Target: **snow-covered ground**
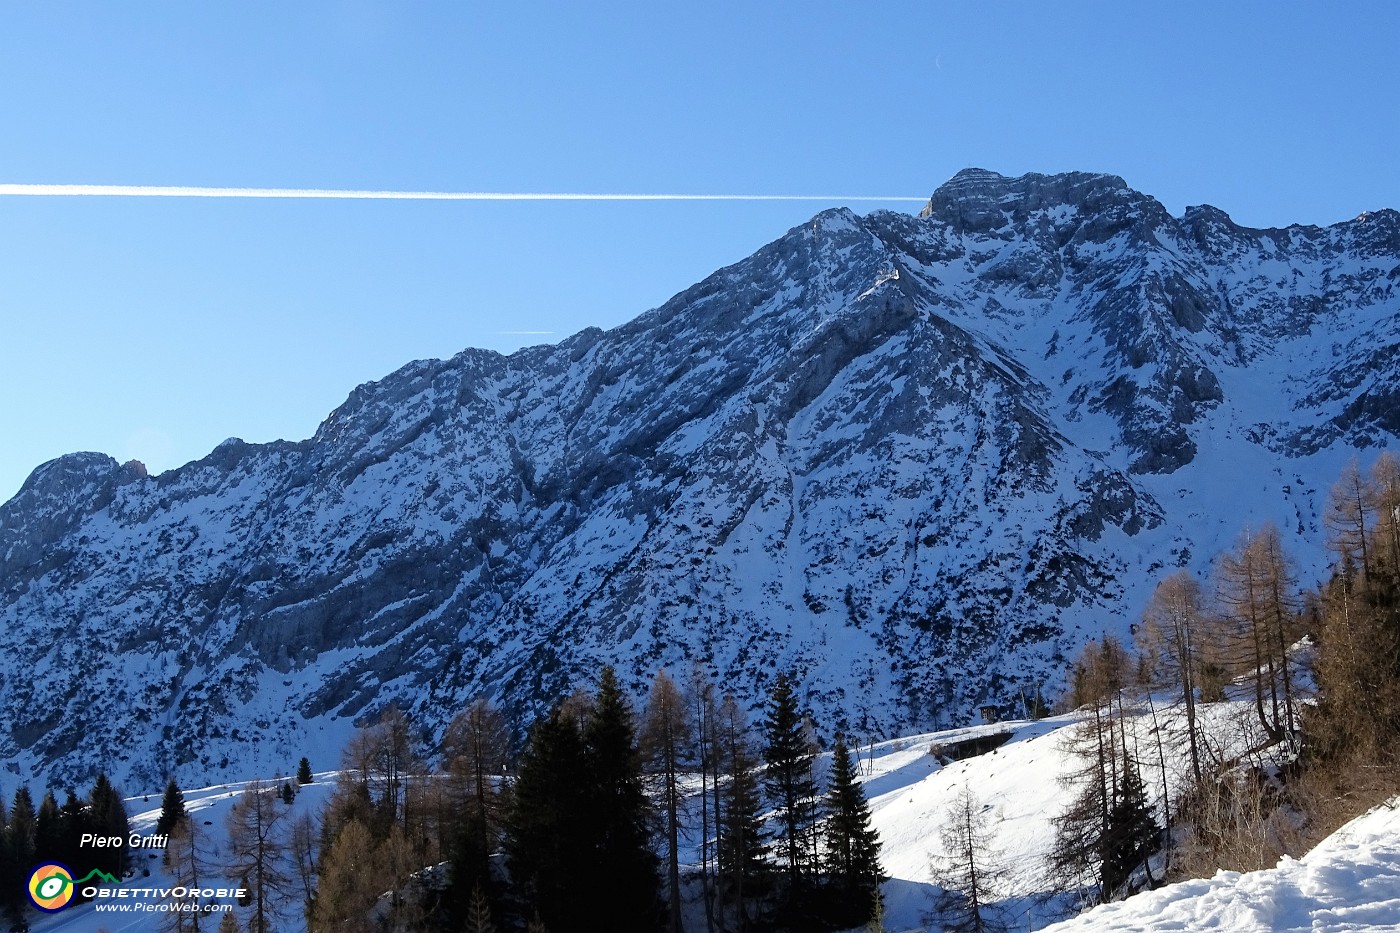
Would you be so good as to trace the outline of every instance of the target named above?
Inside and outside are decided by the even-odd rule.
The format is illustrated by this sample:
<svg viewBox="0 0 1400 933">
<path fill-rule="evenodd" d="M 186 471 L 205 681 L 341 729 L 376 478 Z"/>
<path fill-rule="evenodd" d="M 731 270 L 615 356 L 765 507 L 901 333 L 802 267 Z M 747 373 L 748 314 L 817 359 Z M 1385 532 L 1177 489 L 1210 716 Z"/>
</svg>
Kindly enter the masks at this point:
<svg viewBox="0 0 1400 933">
<path fill-rule="evenodd" d="M 1190 933 L 1194 931 L 1229 931 L 1233 933 L 1315 933 L 1392 933 L 1400 928 L 1400 802 L 1400 798 L 1351 821 L 1299 860 L 1284 858 L 1275 868 L 1247 873 L 1223 871 L 1208 879 L 1186 881 L 1100 907 L 1078 917 L 1046 928 L 1054 933 Z"/>
<path fill-rule="evenodd" d="M 929 921 L 938 891 L 930 866 L 942 853 L 941 831 L 954 801 L 965 788 L 982 804 L 997 867 L 995 907 L 1013 930 L 1051 929 L 1058 933 L 1142 931 L 1243 931 L 1400 931 L 1400 801 L 1354 820 L 1300 860 L 1284 859 L 1277 868 L 1249 873 L 1221 872 L 1213 878 L 1183 882 L 1102 907 L 1057 924 L 1074 906 L 1065 898 L 1046 898 L 1051 887 L 1043 869 L 1054 838 L 1052 819 L 1066 808 L 1076 791 L 1059 779 L 1077 766 L 1067 741 L 1077 720 L 1072 715 L 1034 721 L 1007 722 L 907 737 L 860 748 L 860 774 L 882 842 L 882 861 L 889 880 L 884 887 L 887 929 L 894 932 L 939 929 Z M 87 903 L 53 915 L 32 917 L 35 933 L 91 933 L 157 929 L 166 915 L 154 912 L 109 912 Z M 187 808 L 207 835 L 211 863 L 218 861 L 227 845 L 226 815 L 246 785 L 234 782 L 186 792 Z M 1211 736 L 1242 745 L 1249 743 L 1247 703 L 1236 701 L 1201 708 Z M 332 771 L 301 788 L 287 816 L 319 812 L 336 784 Z M 170 888 L 175 882 L 157 855 L 136 863 L 136 876 L 125 881 L 124 888 Z M 962 760 L 940 760 L 930 750 L 1003 733 L 1009 737 L 996 749 Z M 127 800 L 133 831 L 150 833 L 158 814 L 159 794 Z M 302 929 L 300 903 L 291 903 L 279 912 L 278 929 Z M 1163 778 L 1149 754 L 1140 754 L 1146 782 L 1158 794 Z M 1145 752 L 1152 725 L 1150 716 L 1141 716 L 1134 731 Z M 1178 728 L 1174 714 L 1158 708 L 1158 724 L 1165 735 Z M 134 905 L 164 903 L 164 898 L 150 895 L 128 899 Z M 1167 753 L 1168 784 L 1183 759 Z M 233 879 L 216 878 L 210 884 L 229 885 Z M 246 921 L 247 908 L 238 909 L 240 922 Z"/>
<path fill-rule="evenodd" d="M 952 803 L 967 788 L 984 807 L 1007 885 L 1003 886 L 1008 908 L 1015 910 L 1019 928 L 1043 926 L 1049 918 L 1029 897 L 1046 888 L 1041 869 L 1053 841 L 1050 819 L 1066 807 L 1074 793 L 1055 779 L 1073 765 L 1063 743 L 1064 728 L 1073 724 L 1073 717 L 1060 717 L 1034 722 L 1002 723 L 902 739 L 866 749 L 864 786 L 882 843 L 881 861 L 890 880 L 885 884 L 886 924 L 890 930 L 920 929 L 938 891 L 932 880 L 932 861 L 943 853 L 941 833 Z M 1006 744 L 983 755 L 943 765 L 930 753 L 931 748 L 976 737 L 1011 732 Z"/>
<path fill-rule="evenodd" d="M 106 895 L 52 914 L 29 913 L 32 933 L 121 933 L 163 929 L 171 917 L 164 908 L 171 898 L 161 893 L 179 885 L 164 861 L 160 850 L 132 853 L 132 874 L 119 885 L 101 885 Z M 186 808 L 197 829 L 204 833 L 203 854 L 211 869 L 201 880 L 201 888 L 237 888 L 237 879 L 225 878 L 216 865 L 227 856 L 228 836 L 226 822 L 231 808 L 248 785 L 244 781 L 184 791 Z M 299 786 L 294 802 L 289 806 L 277 802 L 279 808 L 286 806 L 286 823 L 303 813 L 319 813 L 335 786 L 336 772 L 317 774 L 313 783 Z M 160 811 L 161 793 L 155 792 L 125 800 L 132 832 L 152 833 Z M 276 929 L 285 930 L 305 929 L 300 900 L 278 911 Z M 233 907 L 241 929 L 245 928 L 250 907 Z M 220 913 L 210 913 L 201 928 L 211 930 L 218 925 Z M 201 898 L 201 903 L 232 904 L 233 898 Z M 263 782 L 278 788 L 284 779 Z M 125 891 L 127 896 L 117 896 L 117 891 Z"/>
<path fill-rule="evenodd" d="M 940 928 L 929 920 L 938 893 L 930 866 L 942 853 L 941 831 L 954 801 L 964 789 L 970 790 L 986 814 L 998 876 L 994 881 L 1000 918 L 1014 930 L 1045 929 L 1074 909 L 1072 899 L 1047 896 L 1053 888 L 1044 871 L 1054 840 L 1053 818 L 1066 809 L 1077 791 L 1059 779 L 1077 767 L 1067 742 L 1076 719 L 1069 715 L 1035 722 L 1011 722 L 906 738 L 862 749 L 864 785 L 882 842 L 882 862 L 890 880 L 885 884 L 886 926 L 891 932 Z M 1065 933 L 1084 931 L 1374 931 L 1400 931 L 1400 809 L 1382 809 L 1352 822 L 1300 860 L 1285 859 L 1277 868 L 1253 873 L 1221 872 L 1214 879 L 1185 882 L 1094 909 L 1050 929 Z M 1202 721 L 1216 748 L 1237 755 L 1256 743 L 1249 702 L 1240 700 L 1200 707 Z M 983 755 L 942 765 L 928 752 L 934 746 L 1001 731 L 1012 734 L 1005 744 Z M 1152 743 L 1153 717 L 1140 714 L 1131 730 L 1140 746 L 1137 754 L 1149 791 L 1159 800 L 1163 778 Z M 1186 761 L 1167 744 L 1166 782 L 1174 791 Z M 1157 722 L 1168 737 L 1181 728 L 1177 712 L 1158 707 Z"/>
</svg>

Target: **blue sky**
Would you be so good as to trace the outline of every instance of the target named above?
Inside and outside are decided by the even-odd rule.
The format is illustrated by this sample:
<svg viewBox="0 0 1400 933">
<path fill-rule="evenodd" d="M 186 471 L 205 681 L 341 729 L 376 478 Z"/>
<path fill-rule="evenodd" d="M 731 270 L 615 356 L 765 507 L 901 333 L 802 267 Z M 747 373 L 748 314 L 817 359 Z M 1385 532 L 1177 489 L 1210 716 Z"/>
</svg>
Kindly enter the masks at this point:
<svg viewBox="0 0 1400 933">
<path fill-rule="evenodd" d="M 363 3 L 15 3 L 0 5 L 0 182 L 526 191 L 922 195 L 971 164 L 1009 174 L 1082 170 L 1113 171 L 1178 214 L 1187 204 L 1213 203 L 1247 225 L 1326 224 L 1400 202 L 1397 151 L 1400 6 L 1392 3 L 893 3 L 517 4 Z M 196 458 L 230 435 L 253 441 L 307 437 L 352 388 L 416 358 L 448 356 L 469 345 L 503 351 L 559 339 L 588 325 L 616 326 L 829 206 L 821 203 L 325 202 L 0 197 L 0 500 L 14 493 L 33 466 L 70 450 L 100 450 L 162 470 Z"/>
</svg>

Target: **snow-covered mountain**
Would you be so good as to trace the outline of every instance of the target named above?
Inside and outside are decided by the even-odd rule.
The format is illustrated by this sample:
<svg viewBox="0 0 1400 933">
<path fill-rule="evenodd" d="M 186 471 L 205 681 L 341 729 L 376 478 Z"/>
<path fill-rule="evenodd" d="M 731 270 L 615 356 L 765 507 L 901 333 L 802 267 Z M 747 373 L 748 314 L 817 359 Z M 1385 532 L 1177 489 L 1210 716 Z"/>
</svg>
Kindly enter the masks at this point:
<svg viewBox="0 0 1400 933">
<path fill-rule="evenodd" d="M 308 441 L 252 445 L 230 439 L 204 459 L 154 477 L 98 454 L 74 454 L 41 466 L 0 512 L 0 754 L 14 771 L 81 783 L 96 767 L 136 783 L 217 781 L 223 772 L 286 769 L 307 749 L 336 749 L 354 718 L 396 699 L 433 732 L 468 698 L 489 695 L 522 723 L 608 661 L 639 692 L 662 665 L 681 675 L 695 667 L 756 702 L 779 670 L 795 671 L 823 728 L 888 735 L 962 722 L 981 704 L 1013 707 L 1027 685 L 1056 677 L 1066 654 L 1102 629 L 1125 630 L 1164 569 L 1201 565 L 1245 526 L 1272 519 L 1298 538 L 1304 568 L 1320 565 L 1320 504 L 1341 466 L 1360 449 L 1393 445 L 1400 432 L 1400 214 L 1387 209 L 1327 228 L 1243 229 L 1213 207 L 1190 208 L 1179 219 L 1114 176 L 1081 173 L 1014 178 L 968 169 L 938 189 L 920 216 L 829 210 L 624 326 L 506 355 L 470 349 L 447 361 L 420 361 L 357 389 Z"/>
</svg>

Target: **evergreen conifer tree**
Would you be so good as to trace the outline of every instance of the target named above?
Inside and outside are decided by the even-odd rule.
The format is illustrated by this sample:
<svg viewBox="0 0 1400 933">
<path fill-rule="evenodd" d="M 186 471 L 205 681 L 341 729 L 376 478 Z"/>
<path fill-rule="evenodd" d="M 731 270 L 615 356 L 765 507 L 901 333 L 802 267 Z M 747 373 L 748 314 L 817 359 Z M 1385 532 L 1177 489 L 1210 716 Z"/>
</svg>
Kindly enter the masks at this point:
<svg viewBox="0 0 1400 933">
<path fill-rule="evenodd" d="M 185 803 L 183 793 L 173 777 L 169 780 L 162 799 L 161 812 L 156 823 L 155 830 L 157 834 L 169 834 L 179 822 L 187 818 Z"/>
<path fill-rule="evenodd" d="M 594 892 L 609 891 L 597 916 L 609 916 L 609 928 L 620 933 L 656 930 L 659 914 L 657 860 L 651 846 L 650 805 L 643 788 L 641 762 L 632 712 L 610 667 L 603 668 L 593 713 L 585 728 L 586 776 L 595 852 L 594 870 L 599 874 Z"/>
<path fill-rule="evenodd" d="M 298 783 L 304 785 L 314 783 L 314 777 L 308 757 L 303 756 L 299 762 L 296 777 Z"/>
<path fill-rule="evenodd" d="M 527 897 L 545 925 L 553 929 L 573 929 L 579 917 L 606 917 L 609 931 L 654 931 L 659 919 L 657 860 L 651 849 L 648 803 L 644 795 L 633 718 L 611 668 L 604 669 L 596 699 L 589 706 L 572 699 L 558 705 L 548 718 L 536 724 L 520 762 L 506 841 L 512 877 L 525 886 Z"/>
<path fill-rule="evenodd" d="M 779 827 L 775 838 L 777 853 L 785 867 L 790 896 L 813 870 L 807 838 L 815 819 L 816 786 L 812 774 L 812 764 L 816 751 L 808 738 L 790 681 L 786 674 L 779 674 L 775 682 L 765 723 L 767 743 L 764 749 L 765 771 L 764 786 L 776 811 Z"/>
<path fill-rule="evenodd" d="M 578 870 L 591 856 L 584 809 L 587 805 L 584 784 L 585 753 L 578 720 L 560 704 L 545 718 L 535 723 L 520 759 L 515 785 L 513 806 L 508 817 L 506 844 L 511 876 L 543 923 L 568 925 L 574 907 L 589 895 L 584 889 L 584 873 Z"/>
<path fill-rule="evenodd" d="M 61 837 L 61 815 L 59 806 L 53 792 L 49 789 L 39 805 L 35 823 L 33 858 L 37 861 L 42 862 L 60 860 L 61 855 L 67 856 L 62 851 L 63 845 Z"/>
<path fill-rule="evenodd" d="M 22 887 L 23 881 L 20 875 L 20 866 L 15 863 L 11 844 L 8 808 L 0 798 L 0 911 L 4 911 L 7 921 L 11 919 L 10 905 Z"/>
<path fill-rule="evenodd" d="M 29 907 L 24 884 L 25 875 L 36 863 L 35 854 L 37 819 L 31 795 L 26 785 L 20 785 L 14 795 L 3 840 L 6 860 L 12 867 L 14 883 L 0 889 L 0 902 L 11 930 L 23 931 L 28 929 L 27 915 Z"/>
<path fill-rule="evenodd" d="M 65 801 L 60 811 L 58 829 L 59 847 L 57 859 L 70 867 L 85 873 L 90 869 L 88 856 L 93 850 L 85 850 L 80 846 L 82 836 L 93 831 L 91 823 L 91 812 L 86 802 L 78 797 L 73 788 L 67 788 L 65 795 Z"/>
<path fill-rule="evenodd" d="M 1102 898 L 1106 901 L 1112 899 L 1128 881 L 1132 873 L 1156 848 L 1160 828 L 1157 823 L 1136 763 L 1125 752 L 1121 775 L 1108 812 L 1106 825 L 1100 841 Z"/>
<path fill-rule="evenodd" d="M 718 809 L 719 836 L 717 845 L 721 909 L 734 914 L 734 928 L 743 932 L 747 927 L 746 898 L 753 895 L 757 881 L 766 868 L 762 835 L 761 804 L 758 782 L 758 764 L 751 749 L 744 713 L 732 695 L 726 695 L 719 709 L 717 739 L 720 763 L 717 773 L 728 777 L 722 787 Z"/>
<path fill-rule="evenodd" d="M 856 780 L 856 772 L 843 737 L 838 735 L 833 754 L 827 803 L 826 838 L 828 857 L 828 870 L 842 902 L 853 910 L 856 921 L 869 916 L 883 876 L 878 856 L 879 848 L 878 834 L 871 825 L 869 808 L 862 789 Z"/>
<path fill-rule="evenodd" d="M 479 886 L 473 889 L 466 924 L 466 930 L 470 933 L 496 933 L 496 928 L 493 922 L 487 898 L 481 887 Z"/>
<path fill-rule="evenodd" d="M 120 879 L 126 869 L 128 861 L 126 841 L 130 833 L 130 826 L 123 799 L 104 773 L 100 773 L 89 795 L 90 814 L 88 820 L 92 832 L 101 836 L 121 838 L 121 845 L 117 847 L 97 849 L 84 852 L 90 868 L 97 868 Z"/>
</svg>

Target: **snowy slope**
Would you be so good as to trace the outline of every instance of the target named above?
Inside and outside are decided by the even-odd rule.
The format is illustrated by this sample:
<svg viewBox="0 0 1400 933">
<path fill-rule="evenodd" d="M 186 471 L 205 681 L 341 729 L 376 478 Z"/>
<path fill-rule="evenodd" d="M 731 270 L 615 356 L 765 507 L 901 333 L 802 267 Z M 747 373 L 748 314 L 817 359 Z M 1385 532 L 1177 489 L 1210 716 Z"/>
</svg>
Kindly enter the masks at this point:
<svg viewBox="0 0 1400 933">
<path fill-rule="evenodd" d="M 109 895 L 50 914 L 29 913 L 30 929 L 35 933 L 117 933 L 160 929 L 170 916 L 160 908 L 170 900 L 154 892 L 178 887 L 178 883 L 158 851 L 132 854 L 131 874 L 118 885 L 100 885 Z M 200 884 L 207 889 L 238 888 L 238 879 L 225 877 L 215 866 L 227 856 L 228 837 L 226 822 L 231 808 L 250 783 L 242 781 L 185 791 L 186 810 L 208 842 L 202 845 L 205 859 L 211 867 Z M 337 772 L 316 773 L 314 783 L 298 786 L 298 794 L 290 807 L 279 802 L 277 807 L 286 809 L 282 824 L 288 826 L 302 813 L 319 814 L 335 787 Z M 152 833 L 160 813 L 160 792 L 125 799 L 132 831 L 144 834 Z M 302 904 L 298 901 L 285 905 L 278 916 L 278 929 L 305 930 Z M 239 907 L 233 898 L 200 898 L 203 904 L 230 905 L 242 928 L 246 928 L 249 908 Z M 125 910 L 99 910 L 98 903 L 130 907 Z M 209 929 L 218 925 L 221 915 L 214 912 L 206 922 Z M 133 896 L 119 898 L 114 895 L 124 889 Z M 281 786 L 281 778 L 272 786 Z"/>
<path fill-rule="evenodd" d="M 1048 929 L 1056 931 L 1279 931 L 1382 931 L 1400 928 L 1400 802 L 1352 821 L 1300 860 L 1285 859 L 1276 869 L 1244 874 L 1223 871 L 1212 879 L 1184 882 L 1097 908 L 1056 925 L 1074 906 L 1068 899 L 1045 899 L 1049 886 L 1042 868 L 1053 841 L 1052 818 L 1067 806 L 1074 791 L 1058 780 L 1075 766 L 1065 740 L 1075 726 L 1075 717 L 1056 717 L 1036 722 L 1008 722 L 901 738 L 861 748 L 861 778 L 882 843 L 881 860 L 890 879 L 884 886 L 887 930 L 924 930 L 937 893 L 929 865 L 941 852 L 940 829 L 957 794 L 967 787 L 983 802 L 1000 869 L 994 908 L 1017 929 Z M 35 933 L 89 933 L 153 928 L 149 914 L 119 916 L 84 905 L 35 921 Z M 228 809 L 246 785 L 234 782 L 185 792 L 190 813 L 210 833 L 216 850 L 227 844 L 224 825 Z M 1007 743 L 986 754 L 942 765 L 929 751 L 971 738 L 1009 732 Z M 318 773 L 314 784 L 303 786 L 288 815 L 319 812 L 334 788 L 335 773 Z M 1247 704 L 1227 703 L 1203 708 L 1210 734 L 1228 738 Z M 134 829 L 149 833 L 157 817 L 159 794 L 127 799 Z M 172 881 L 158 859 L 149 859 L 150 877 L 128 879 L 126 886 L 166 887 Z M 283 909 L 281 929 L 304 928 L 297 904 Z M 1156 788 L 1161 773 L 1148 766 L 1143 775 Z M 1169 733 L 1180 726 L 1167 714 L 1162 725 Z M 1150 728 L 1144 720 L 1136 730 L 1145 742 Z M 1169 761 L 1169 778 L 1183 762 Z M 1227 741 L 1247 743 L 1250 737 L 1237 735 Z"/>
<path fill-rule="evenodd" d="M 700 670 L 755 707 L 780 668 L 793 672 L 823 728 L 884 737 L 966 723 L 983 703 L 1011 711 L 1027 685 L 1060 678 L 1066 656 L 1105 628 L 1125 635 L 1157 577 L 1181 564 L 1200 569 L 1245 526 L 1273 520 L 1296 540 L 1305 573 L 1320 570 L 1325 492 L 1349 457 L 1395 443 L 1400 404 L 1400 215 L 1386 210 L 1324 229 L 1247 230 L 1210 207 L 1175 216 L 1111 175 L 1006 177 L 968 169 L 937 190 L 923 216 L 830 210 L 624 326 L 505 356 L 471 349 L 447 361 L 420 361 L 354 391 L 309 440 L 255 446 L 231 439 L 199 461 L 154 477 L 98 454 L 74 454 L 42 466 L 0 511 L 0 762 L 14 775 L 82 785 L 103 767 L 121 784 L 158 784 L 172 772 L 191 786 L 284 767 L 303 751 L 333 753 L 355 720 L 397 701 L 433 735 L 474 696 L 493 698 L 521 726 L 609 663 L 639 696 L 657 669 Z"/>
<path fill-rule="evenodd" d="M 1213 878 L 1179 883 L 1114 904 L 1102 905 L 1079 917 L 1046 928 L 1055 933 L 1167 933 L 1228 930 L 1232 933 L 1390 933 L 1400 928 L 1400 804 L 1398 800 L 1355 819 L 1296 861 L 1285 857 L 1276 868 L 1246 873 L 1221 871 Z"/>
<path fill-rule="evenodd" d="M 1063 717 L 1032 723 L 1008 723 L 916 737 L 876 746 L 872 770 L 863 785 L 871 804 L 873 823 L 881 836 L 881 862 L 890 879 L 884 886 L 887 927 L 892 930 L 921 929 L 924 917 L 933 907 L 937 888 L 932 879 L 932 861 L 943 853 L 941 830 L 959 793 L 967 787 L 986 808 L 995 845 L 1000 851 L 998 863 L 1017 884 L 1004 891 L 1007 909 L 1029 919 L 1034 927 L 1044 926 L 1046 912 L 1055 910 L 1053 905 L 1033 906 L 1031 896 L 1049 889 L 1042 868 L 1054 840 L 1050 819 L 1065 808 L 1074 794 L 1055 780 L 1072 767 L 1062 743 L 1061 731 L 1073 718 Z M 942 766 L 929 754 L 930 748 L 972 735 L 1012 731 L 1011 741 L 988 754 Z"/>
<path fill-rule="evenodd" d="M 1276 869 L 1249 873 L 1221 872 L 1211 879 L 1183 882 L 1092 909 L 1066 922 L 1054 923 L 1077 908 L 1072 898 L 1047 896 L 1054 889 L 1044 870 L 1055 837 L 1051 820 L 1068 807 L 1076 791 L 1059 780 L 1076 768 L 1065 739 L 1074 728 L 1074 717 L 1058 717 L 1034 723 L 1006 723 L 897 740 L 866 749 L 868 772 L 863 782 L 882 841 L 881 860 L 890 879 L 884 887 L 888 930 L 926 930 L 937 892 L 931 873 L 931 862 L 943 853 L 940 831 L 959 792 L 968 788 L 985 809 L 993 852 L 987 854 L 999 868 L 992 908 L 1011 929 L 1047 929 L 1057 931 L 1241 931 L 1388 931 L 1400 929 L 1400 801 L 1350 822 L 1298 861 L 1285 857 Z M 1240 730 L 1249 720 L 1248 702 L 1232 702 L 1203 706 L 1203 726 L 1225 753 L 1240 752 L 1258 738 Z M 984 755 L 941 766 L 928 754 L 930 748 L 974 735 L 1010 731 L 1008 743 Z M 1161 772 L 1150 754 L 1140 756 L 1145 781 L 1160 808 Z M 1174 794 L 1186 762 L 1168 753 L 1167 775 Z M 1133 729 L 1144 748 L 1150 747 L 1151 721 L 1143 716 Z M 1180 732 L 1179 718 L 1167 713 L 1160 720 L 1166 733 Z"/>
</svg>

